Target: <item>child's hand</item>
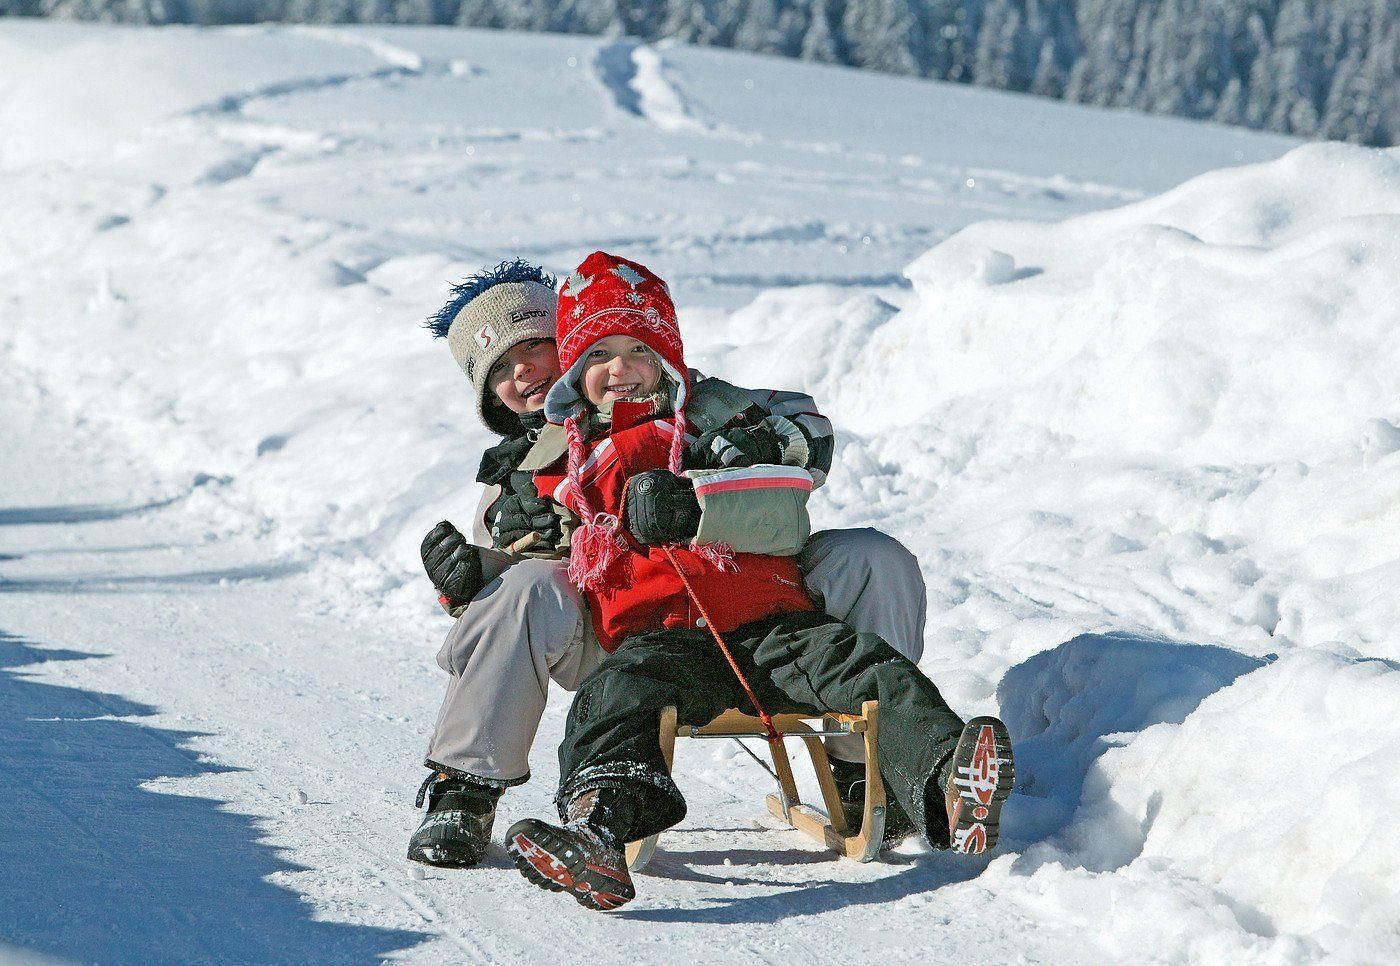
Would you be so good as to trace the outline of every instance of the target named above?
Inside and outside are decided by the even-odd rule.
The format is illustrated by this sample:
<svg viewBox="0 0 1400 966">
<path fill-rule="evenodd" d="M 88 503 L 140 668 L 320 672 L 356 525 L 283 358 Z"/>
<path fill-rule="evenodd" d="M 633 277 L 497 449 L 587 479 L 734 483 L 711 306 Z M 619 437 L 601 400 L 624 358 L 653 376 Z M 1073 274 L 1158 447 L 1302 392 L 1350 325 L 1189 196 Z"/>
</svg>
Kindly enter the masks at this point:
<svg viewBox="0 0 1400 966">
<path fill-rule="evenodd" d="M 766 421 L 752 426 L 723 428 L 704 434 L 686 448 L 684 464 L 689 469 L 716 469 L 764 464 L 777 464 L 782 462 L 783 440 Z"/>
<path fill-rule="evenodd" d="M 696 535 L 700 522 L 700 508 L 690 481 L 663 470 L 652 470 L 635 475 L 628 480 L 624 501 L 625 525 L 632 536 L 642 544 L 660 544 L 689 540 Z"/>
<path fill-rule="evenodd" d="M 529 472 L 512 473 L 511 490 L 491 507 L 490 529 L 494 545 L 505 550 L 532 532 L 539 535 L 534 547 L 557 548 L 562 540 L 562 524 L 557 507 L 551 500 L 540 497 Z"/>
<path fill-rule="evenodd" d="M 425 536 L 421 546 L 421 555 L 426 572 L 440 596 L 440 601 L 449 608 L 468 603 L 479 593 L 484 585 L 479 549 L 469 543 L 450 521 L 442 521 Z"/>
</svg>

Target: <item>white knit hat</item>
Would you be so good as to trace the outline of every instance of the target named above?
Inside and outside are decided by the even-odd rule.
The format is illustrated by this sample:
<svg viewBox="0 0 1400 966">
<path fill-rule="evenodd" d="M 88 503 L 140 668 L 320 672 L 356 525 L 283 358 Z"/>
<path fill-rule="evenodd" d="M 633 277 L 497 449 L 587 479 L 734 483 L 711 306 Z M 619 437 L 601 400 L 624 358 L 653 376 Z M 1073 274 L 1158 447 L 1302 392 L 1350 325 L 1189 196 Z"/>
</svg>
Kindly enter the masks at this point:
<svg viewBox="0 0 1400 966">
<path fill-rule="evenodd" d="M 512 347 L 529 339 L 555 338 L 557 296 L 550 283 L 554 280 L 537 268 L 518 261 L 482 273 L 453 288 L 454 298 L 427 326 L 436 334 L 445 337 L 454 357 L 473 385 L 479 417 L 494 432 L 509 437 L 522 432 L 518 418 L 494 397 L 487 380 L 492 367 Z"/>
</svg>

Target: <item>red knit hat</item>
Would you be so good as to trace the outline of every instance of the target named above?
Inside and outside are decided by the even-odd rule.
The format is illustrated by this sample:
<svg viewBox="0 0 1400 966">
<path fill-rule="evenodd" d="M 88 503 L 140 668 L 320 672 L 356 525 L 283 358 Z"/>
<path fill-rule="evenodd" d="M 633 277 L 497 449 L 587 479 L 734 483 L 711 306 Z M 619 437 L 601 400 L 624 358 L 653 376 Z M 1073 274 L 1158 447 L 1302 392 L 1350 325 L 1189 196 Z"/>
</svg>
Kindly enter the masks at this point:
<svg viewBox="0 0 1400 966">
<path fill-rule="evenodd" d="M 583 404 L 577 385 L 583 358 L 594 343 L 611 335 L 625 335 L 638 339 L 655 353 L 678 389 L 678 398 L 673 400 L 673 408 L 683 407 L 689 384 L 675 309 L 665 282 L 639 263 L 598 251 L 588 256 L 566 280 L 558 297 L 556 338 L 561 374 L 546 400 L 546 413 L 552 422 L 560 423 L 567 416 L 580 414 Z"/>
<path fill-rule="evenodd" d="M 675 390 L 671 401 L 674 431 L 669 461 L 670 471 L 679 475 L 684 434 L 684 407 L 690 386 L 675 309 L 665 282 L 641 264 L 599 251 L 590 254 L 566 280 L 558 297 L 556 341 L 562 375 L 546 395 L 545 412 L 551 422 L 564 424 L 569 440 L 568 477 L 576 484 L 583 455 L 583 442 L 577 419 L 585 408 L 579 385 L 586 354 L 595 343 L 608 336 L 625 335 L 637 339 L 655 353 Z M 591 512 L 577 484 L 574 490 L 584 524 L 571 540 L 570 577 L 585 590 L 599 585 L 623 546 L 617 519 L 609 514 Z"/>
</svg>

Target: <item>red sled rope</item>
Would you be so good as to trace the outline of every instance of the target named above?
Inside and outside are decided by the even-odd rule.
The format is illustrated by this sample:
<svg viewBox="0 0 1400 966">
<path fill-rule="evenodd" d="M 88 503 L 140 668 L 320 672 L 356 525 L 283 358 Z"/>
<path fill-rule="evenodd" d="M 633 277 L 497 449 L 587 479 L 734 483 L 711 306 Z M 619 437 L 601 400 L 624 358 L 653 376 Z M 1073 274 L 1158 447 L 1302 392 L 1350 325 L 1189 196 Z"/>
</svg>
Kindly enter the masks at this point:
<svg viewBox="0 0 1400 966">
<path fill-rule="evenodd" d="M 782 737 L 774 725 L 771 717 L 762 706 L 715 625 L 707 610 L 695 591 L 689 579 L 668 545 L 663 545 L 662 549 L 681 580 L 691 601 L 699 611 L 706 627 L 726 658 L 730 666 L 763 725 L 769 742 L 778 753 L 782 753 Z"/>
</svg>

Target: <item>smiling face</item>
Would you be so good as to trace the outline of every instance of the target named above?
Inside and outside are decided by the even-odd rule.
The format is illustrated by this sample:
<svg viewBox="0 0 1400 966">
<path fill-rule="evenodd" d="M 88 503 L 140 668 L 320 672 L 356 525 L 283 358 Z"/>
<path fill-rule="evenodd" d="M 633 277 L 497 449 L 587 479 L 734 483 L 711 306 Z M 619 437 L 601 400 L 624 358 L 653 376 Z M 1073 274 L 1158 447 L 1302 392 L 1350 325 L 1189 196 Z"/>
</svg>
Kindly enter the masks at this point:
<svg viewBox="0 0 1400 966">
<path fill-rule="evenodd" d="M 580 380 L 581 389 L 586 400 L 595 407 L 622 399 L 644 397 L 653 394 L 660 384 L 661 368 L 656 356 L 640 340 L 624 335 L 614 335 L 603 338 L 589 348 L 584 357 L 584 365 Z"/>
<path fill-rule="evenodd" d="M 538 411 L 543 407 L 547 391 L 559 378 L 559 362 L 554 339 L 538 338 L 524 341 L 512 347 L 492 366 L 487 378 L 487 385 L 502 404 L 516 414 Z"/>
</svg>

